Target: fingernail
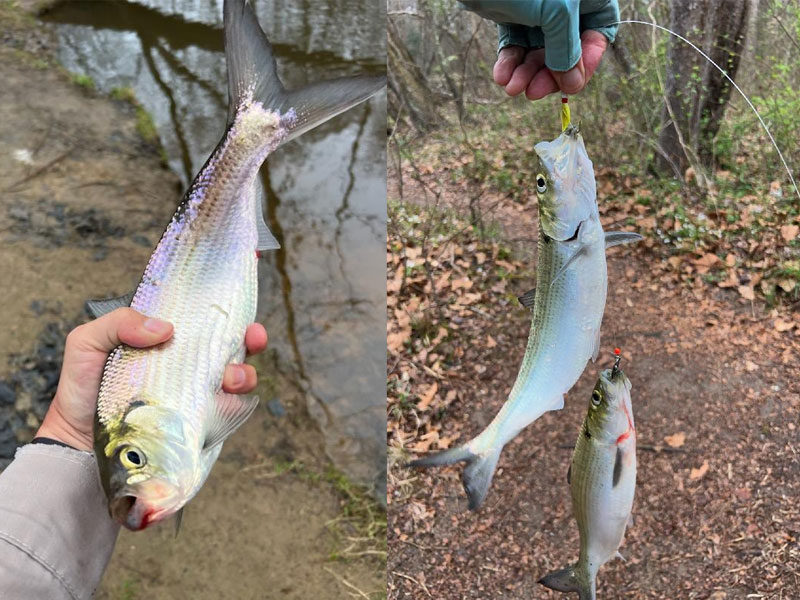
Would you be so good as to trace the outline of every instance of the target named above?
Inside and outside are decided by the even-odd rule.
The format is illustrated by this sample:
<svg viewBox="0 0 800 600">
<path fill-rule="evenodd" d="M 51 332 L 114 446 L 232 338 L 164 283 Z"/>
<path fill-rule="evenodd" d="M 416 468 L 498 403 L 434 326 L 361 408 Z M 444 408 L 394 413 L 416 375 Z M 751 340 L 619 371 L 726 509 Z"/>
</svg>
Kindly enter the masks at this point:
<svg viewBox="0 0 800 600">
<path fill-rule="evenodd" d="M 239 368 L 235 368 L 233 372 L 233 385 L 240 385 L 244 383 L 246 379 L 246 375 L 243 369 Z"/>
<path fill-rule="evenodd" d="M 575 67 L 564 74 L 561 81 L 562 89 L 568 92 L 575 92 L 579 91 L 583 84 L 583 76 L 577 67 Z"/>
<path fill-rule="evenodd" d="M 153 333 L 162 334 L 166 332 L 170 329 L 170 323 L 158 319 L 150 318 L 144 320 L 143 327 L 147 330 Z"/>
</svg>

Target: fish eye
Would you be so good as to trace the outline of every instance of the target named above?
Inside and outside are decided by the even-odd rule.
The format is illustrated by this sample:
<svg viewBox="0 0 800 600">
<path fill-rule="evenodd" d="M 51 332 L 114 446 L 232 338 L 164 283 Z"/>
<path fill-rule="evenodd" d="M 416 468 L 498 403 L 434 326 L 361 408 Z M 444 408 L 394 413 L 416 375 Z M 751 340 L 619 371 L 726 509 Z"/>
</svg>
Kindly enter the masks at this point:
<svg viewBox="0 0 800 600">
<path fill-rule="evenodd" d="M 537 192 L 541 194 L 545 193 L 547 189 L 547 182 L 545 178 L 542 174 L 537 174 L 536 180 L 537 188 Z"/>
<path fill-rule="evenodd" d="M 128 447 L 120 453 L 120 460 L 123 466 L 129 469 L 136 469 L 146 465 L 146 460 L 145 455 L 138 449 L 132 447 Z"/>
<path fill-rule="evenodd" d="M 599 406 L 602 401 L 602 394 L 599 389 L 595 389 L 592 393 L 591 400 L 593 405 L 595 406 Z"/>
</svg>

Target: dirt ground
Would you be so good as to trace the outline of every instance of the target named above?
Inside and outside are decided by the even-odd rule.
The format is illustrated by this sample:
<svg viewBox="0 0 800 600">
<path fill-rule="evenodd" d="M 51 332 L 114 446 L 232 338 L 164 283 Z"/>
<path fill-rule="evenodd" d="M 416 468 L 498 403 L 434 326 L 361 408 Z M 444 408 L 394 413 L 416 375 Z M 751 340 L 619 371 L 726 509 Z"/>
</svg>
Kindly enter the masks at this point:
<svg viewBox="0 0 800 600">
<path fill-rule="evenodd" d="M 536 206 L 509 203 L 489 216 L 500 224 L 500 246 L 519 240 L 512 258 L 499 255 L 497 242 L 482 242 L 468 232 L 456 236 L 448 251 L 432 240 L 427 248 L 445 319 L 457 324 L 446 336 L 433 325 L 421 327 L 423 310 L 433 302 L 425 275 L 407 275 L 403 288 L 399 276 L 404 251 L 420 264 L 420 247 L 402 249 L 404 241 L 390 226 L 388 270 L 390 282 L 390 333 L 402 330 L 402 321 L 410 315 L 411 340 L 393 352 L 390 334 L 389 598 L 483 599 L 558 598 L 563 596 L 536 583 L 544 574 L 576 562 L 579 536 L 572 514 L 566 475 L 570 455 L 599 370 L 610 366 L 614 346 L 623 348 L 623 368 L 631 380 L 638 444 L 638 479 L 632 520 L 621 550 L 627 561 L 612 561 L 598 575 L 598 598 L 695 599 L 800 598 L 800 534 L 798 434 L 800 399 L 800 336 L 784 323 L 800 318 L 797 304 L 782 307 L 780 315 L 766 311 L 761 301 L 747 301 L 734 291 L 705 285 L 687 286 L 669 273 L 667 257 L 645 244 L 609 250 L 609 294 L 605 313 L 601 354 L 566 397 L 565 410 L 545 414 L 506 447 L 485 503 L 477 512 L 468 512 L 460 478 L 463 466 L 416 471 L 402 466 L 407 459 L 436 449 L 435 439 L 451 448 L 472 438 L 488 424 L 507 397 L 523 355 L 530 324 L 529 312 L 505 300 L 506 294 L 521 295 L 534 284 Z M 423 201 L 422 189 L 407 177 L 403 197 Z M 497 273 L 517 270 L 518 278 L 502 279 Z M 390 196 L 398 191 L 390 176 Z"/>
<path fill-rule="evenodd" d="M 0 380 L 7 379 L 13 368 L 8 360 L 15 354 L 35 354 L 37 337 L 47 323 L 65 324 L 85 319 L 82 306 L 87 298 L 123 293 L 134 286 L 180 195 L 178 179 L 161 164 L 158 149 L 142 141 L 135 128 L 135 112 L 131 104 L 102 97 L 76 84 L 52 60 L 52 44 L 45 30 L 19 11 L 16 4 L 0 2 L 0 215 L 0 267 L 5 291 L 0 313 L 3 329 L 0 347 Z M 163 598 L 377 598 L 385 596 L 384 570 L 379 550 L 353 537 L 361 535 L 352 504 L 361 502 L 361 494 L 333 472 L 323 450 L 319 432 L 307 412 L 302 394 L 289 377 L 281 374 L 269 353 L 253 360 L 260 372 L 259 394 L 263 401 L 256 414 L 227 443 L 206 485 L 188 507 L 176 540 L 171 522 L 139 534 L 123 531 L 97 597 L 110 599 Z M 35 412 L 19 400 L 16 409 L 28 419 L 18 439 L 30 439 L 38 424 Z"/>
</svg>

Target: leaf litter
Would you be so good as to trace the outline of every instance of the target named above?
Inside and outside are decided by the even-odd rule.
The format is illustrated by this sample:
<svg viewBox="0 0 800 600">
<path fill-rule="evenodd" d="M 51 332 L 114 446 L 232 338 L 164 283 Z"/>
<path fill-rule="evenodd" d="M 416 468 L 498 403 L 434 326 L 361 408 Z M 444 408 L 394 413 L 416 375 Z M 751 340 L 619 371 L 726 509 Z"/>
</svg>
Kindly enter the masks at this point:
<svg viewBox="0 0 800 600">
<path fill-rule="evenodd" d="M 647 236 L 639 246 L 609 250 L 609 291 L 600 356 L 566 397 L 565 410 L 546 414 L 506 447 L 484 508 L 475 513 L 467 511 L 458 467 L 428 471 L 407 470 L 402 463 L 417 454 L 448 448 L 482 430 L 505 400 L 523 355 L 531 317 L 516 299 L 535 284 L 535 196 L 501 202 L 485 193 L 482 232 L 468 218 L 463 185 L 451 183 L 431 201 L 423 186 L 433 187 L 449 166 L 433 160 L 425 172 L 404 172 L 405 197 L 417 198 L 417 203 L 391 202 L 387 259 L 388 319 L 389 598 L 561 598 L 535 583 L 545 573 L 577 558 L 578 539 L 565 478 L 571 449 L 598 370 L 609 366 L 612 347 L 622 346 L 624 367 L 633 383 L 640 461 L 634 523 L 621 550 L 628 562 L 612 561 L 600 572 L 598 595 L 604 598 L 790 598 L 800 589 L 798 418 L 800 406 L 800 316 L 798 312 L 798 239 L 790 209 L 767 196 L 715 201 L 716 214 L 690 198 L 666 195 L 660 204 L 649 203 L 651 182 L 601 171 L 597 187 L 604 226 L 636 230 Z M 397 197 L 396 172 L 389 189 Z"/>
</svg>

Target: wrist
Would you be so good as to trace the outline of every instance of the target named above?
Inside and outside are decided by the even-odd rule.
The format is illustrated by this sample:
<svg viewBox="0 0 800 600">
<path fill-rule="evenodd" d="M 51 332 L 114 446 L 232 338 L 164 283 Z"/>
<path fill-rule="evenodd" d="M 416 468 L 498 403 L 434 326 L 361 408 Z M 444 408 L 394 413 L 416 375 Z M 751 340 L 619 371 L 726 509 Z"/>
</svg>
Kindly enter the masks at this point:
<svg viewBox="0 0 800 600">
<path fill-rule="evenodd" d="M 36 437 L 44 437 L 59 441 L 78 450 L 90 452 L 93 450 L 93 444 L 92 435 L 79 430 L 70 424 L 68 420 L 64 418 L 59 409 L 57 399 L 53 400 L 36 434 Z"/>
</svg>

